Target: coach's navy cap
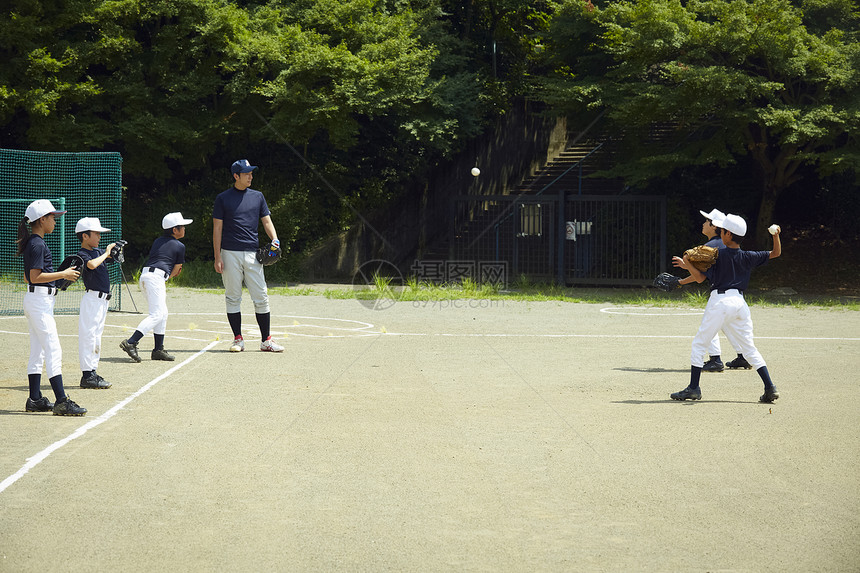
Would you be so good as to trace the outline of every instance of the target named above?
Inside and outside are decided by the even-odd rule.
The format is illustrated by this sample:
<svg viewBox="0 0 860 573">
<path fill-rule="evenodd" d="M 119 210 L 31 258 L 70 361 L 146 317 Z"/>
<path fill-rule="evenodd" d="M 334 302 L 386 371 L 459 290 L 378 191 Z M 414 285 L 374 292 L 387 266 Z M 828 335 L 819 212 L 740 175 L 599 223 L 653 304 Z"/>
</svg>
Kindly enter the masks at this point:
<svg viewBox="0 0 860 573">
<path fill-rule="evenodd" d="M 68 211 L 62 210 L 57 210 L 49 200 L 45 199 L 39 199 L 29 204 L 25 212 L 25 216 L 31 224 L 32 223 L 48 214 L 61 215 L 66 213 Z"/>
<path fill-rule="evenodd" d="M 250 172 L 258 168 L 256 166 L 252 166 L 247 159 L 241 159 L 233 163 L 231 167 L 231 171 L 233 174 L 244 173 Z"/>
</svg>

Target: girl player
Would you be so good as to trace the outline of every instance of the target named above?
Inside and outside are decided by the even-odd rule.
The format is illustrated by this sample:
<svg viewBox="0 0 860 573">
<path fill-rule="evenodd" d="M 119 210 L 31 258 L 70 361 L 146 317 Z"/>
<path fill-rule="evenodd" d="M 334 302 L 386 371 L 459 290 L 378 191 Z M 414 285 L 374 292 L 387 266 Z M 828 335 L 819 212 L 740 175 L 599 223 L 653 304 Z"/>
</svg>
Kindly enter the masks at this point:
<svg viewBox="0 0 860 573">
<path fill-rule="evenodd" d="M 50 201 L 41 199 L 33 202 L 28 206 L 18 228 L 17 253 L 23 256 L 24 271 L 28 286 L 23 298 L 23 308 L 30 332 L 30 354 L 28 366 L 29 394 L 25 407 L 27 412 L 40 412 L 53 411 L 53 415 L 65 415 L 80 416 L 86 413 L 86 409 L 79 406 L 65 394 L 61 371 L 62 352 L 53 312 L 57 290 L 54 281 L 64 279 L 74 281 L 78 279 L 80 273 L 73 268 L 54 273 L 51 253 L 44 240 L 44 236 L 53 232 L 56 224 L 55 217 L 67 212 L 56 210 Z M 49 380 L 57 401 L 53 404 L 40 393 L 42 364 L 46 364 Z"/>
</svg>

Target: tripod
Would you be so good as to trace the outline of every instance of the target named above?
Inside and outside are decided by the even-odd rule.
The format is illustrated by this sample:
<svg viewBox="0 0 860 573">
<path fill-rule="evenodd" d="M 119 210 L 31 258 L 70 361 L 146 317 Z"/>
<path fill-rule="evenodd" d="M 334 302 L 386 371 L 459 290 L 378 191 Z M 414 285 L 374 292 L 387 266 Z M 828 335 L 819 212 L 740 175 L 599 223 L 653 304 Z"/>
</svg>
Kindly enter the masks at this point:
<svg viewBox="0 0 860 573">
<path fill-rule="evenodd" d="M 122 263 L 118 263 L 121 273 L 122 281 L 125 285 L 128 292 L 129 297 L 135 309 L 135 312 L 139 314 L 141 312 L 137 308 L 136 304 L 134 300 L 129 286 L 122 267 Z"/>
</svg>

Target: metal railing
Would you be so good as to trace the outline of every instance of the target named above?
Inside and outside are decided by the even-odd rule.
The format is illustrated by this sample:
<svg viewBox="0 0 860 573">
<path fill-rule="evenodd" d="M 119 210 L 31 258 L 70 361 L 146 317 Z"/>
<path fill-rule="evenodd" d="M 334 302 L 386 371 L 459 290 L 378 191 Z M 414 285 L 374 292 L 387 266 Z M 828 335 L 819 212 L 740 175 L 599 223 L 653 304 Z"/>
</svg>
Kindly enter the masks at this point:
<svg viewBox="0 0 860 573">
<path fill-rule="evenodd" d="M 460 196 L 453 199 L 453 233 L 450 243 L 450 255 L 453 260 L 484 262 L 505 262 L 512 276 L 524 275 L 534 280 L 554 281 L 559 284 L 610 285 L 649 285 L 655 275 L 666 270 L 667 244 L 666 219 L 666 198 L 661 196 L 627 196 L 567 195 L 560 191 L 557 195 L 489 196 Z"/>
</svg>

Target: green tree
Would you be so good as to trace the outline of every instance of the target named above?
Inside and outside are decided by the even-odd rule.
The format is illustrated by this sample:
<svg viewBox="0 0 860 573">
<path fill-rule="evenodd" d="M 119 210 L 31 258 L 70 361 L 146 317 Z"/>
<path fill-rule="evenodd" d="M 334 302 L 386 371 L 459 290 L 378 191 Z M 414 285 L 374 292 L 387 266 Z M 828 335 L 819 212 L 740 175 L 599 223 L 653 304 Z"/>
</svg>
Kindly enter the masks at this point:
<svg viewBox="0 0 860 573">
<path fill-rule="evenodd" d="M 674 127 L 673 142 L 663 147 L 639 146 L 637 157 L 614 171 L 632 182 L 669 175 L 675 168 L 686 165 L 727 164 L 746 154 L 758 165 L 761 194 L 755 234 L 762 244 L 776 204 L 783 191 L 797 181 L 804 165 L 813 165 L 821 175 L 850 169 L 860 173 L 860 44 L 860 16 L 851 0 L 668 0 L 637 0 L 596 3 L 567 0 L 560 3 L 549 37 L 555 73 L 541 86 L 546 99 L 571 112 L 604 108 L 613 124 L 642 140 L 650 127 L 658 123 Z"/>
<path fill-rule="evenodd" d="M 271 199 L 282 212 L 307 212 L 309 218 L 285 221 L 285 226 L 315 239 L 342 228 L 350 213 L 329 190 L 307 171 L 303 159 L 324 175 L 358 208 L 378 206 L 398 194 L 412 174 L 419 174 L 480 130 L 486 116 L 474 72 L 458 61 L 462 43 L 452 36 L 435 0 L 410 2 L 399 0 L 300 0 L 293 2 L 235 3 L 218 0 L 71 0 L 65 3 L 21 0 L 3 11 L 0 30 L 0 136 L 5 146 L 54 151 L 118 150 L 123 154 L 131 226 L 158 219 L 161 205 L 183 202 L 204 210 L 214 190 L 227 184 L 226 166 L 240 154 L 265 158 L 274 195 Z M 293 157 L 283 143 L 298 147 L 303 158 Z"/>
</svg>

